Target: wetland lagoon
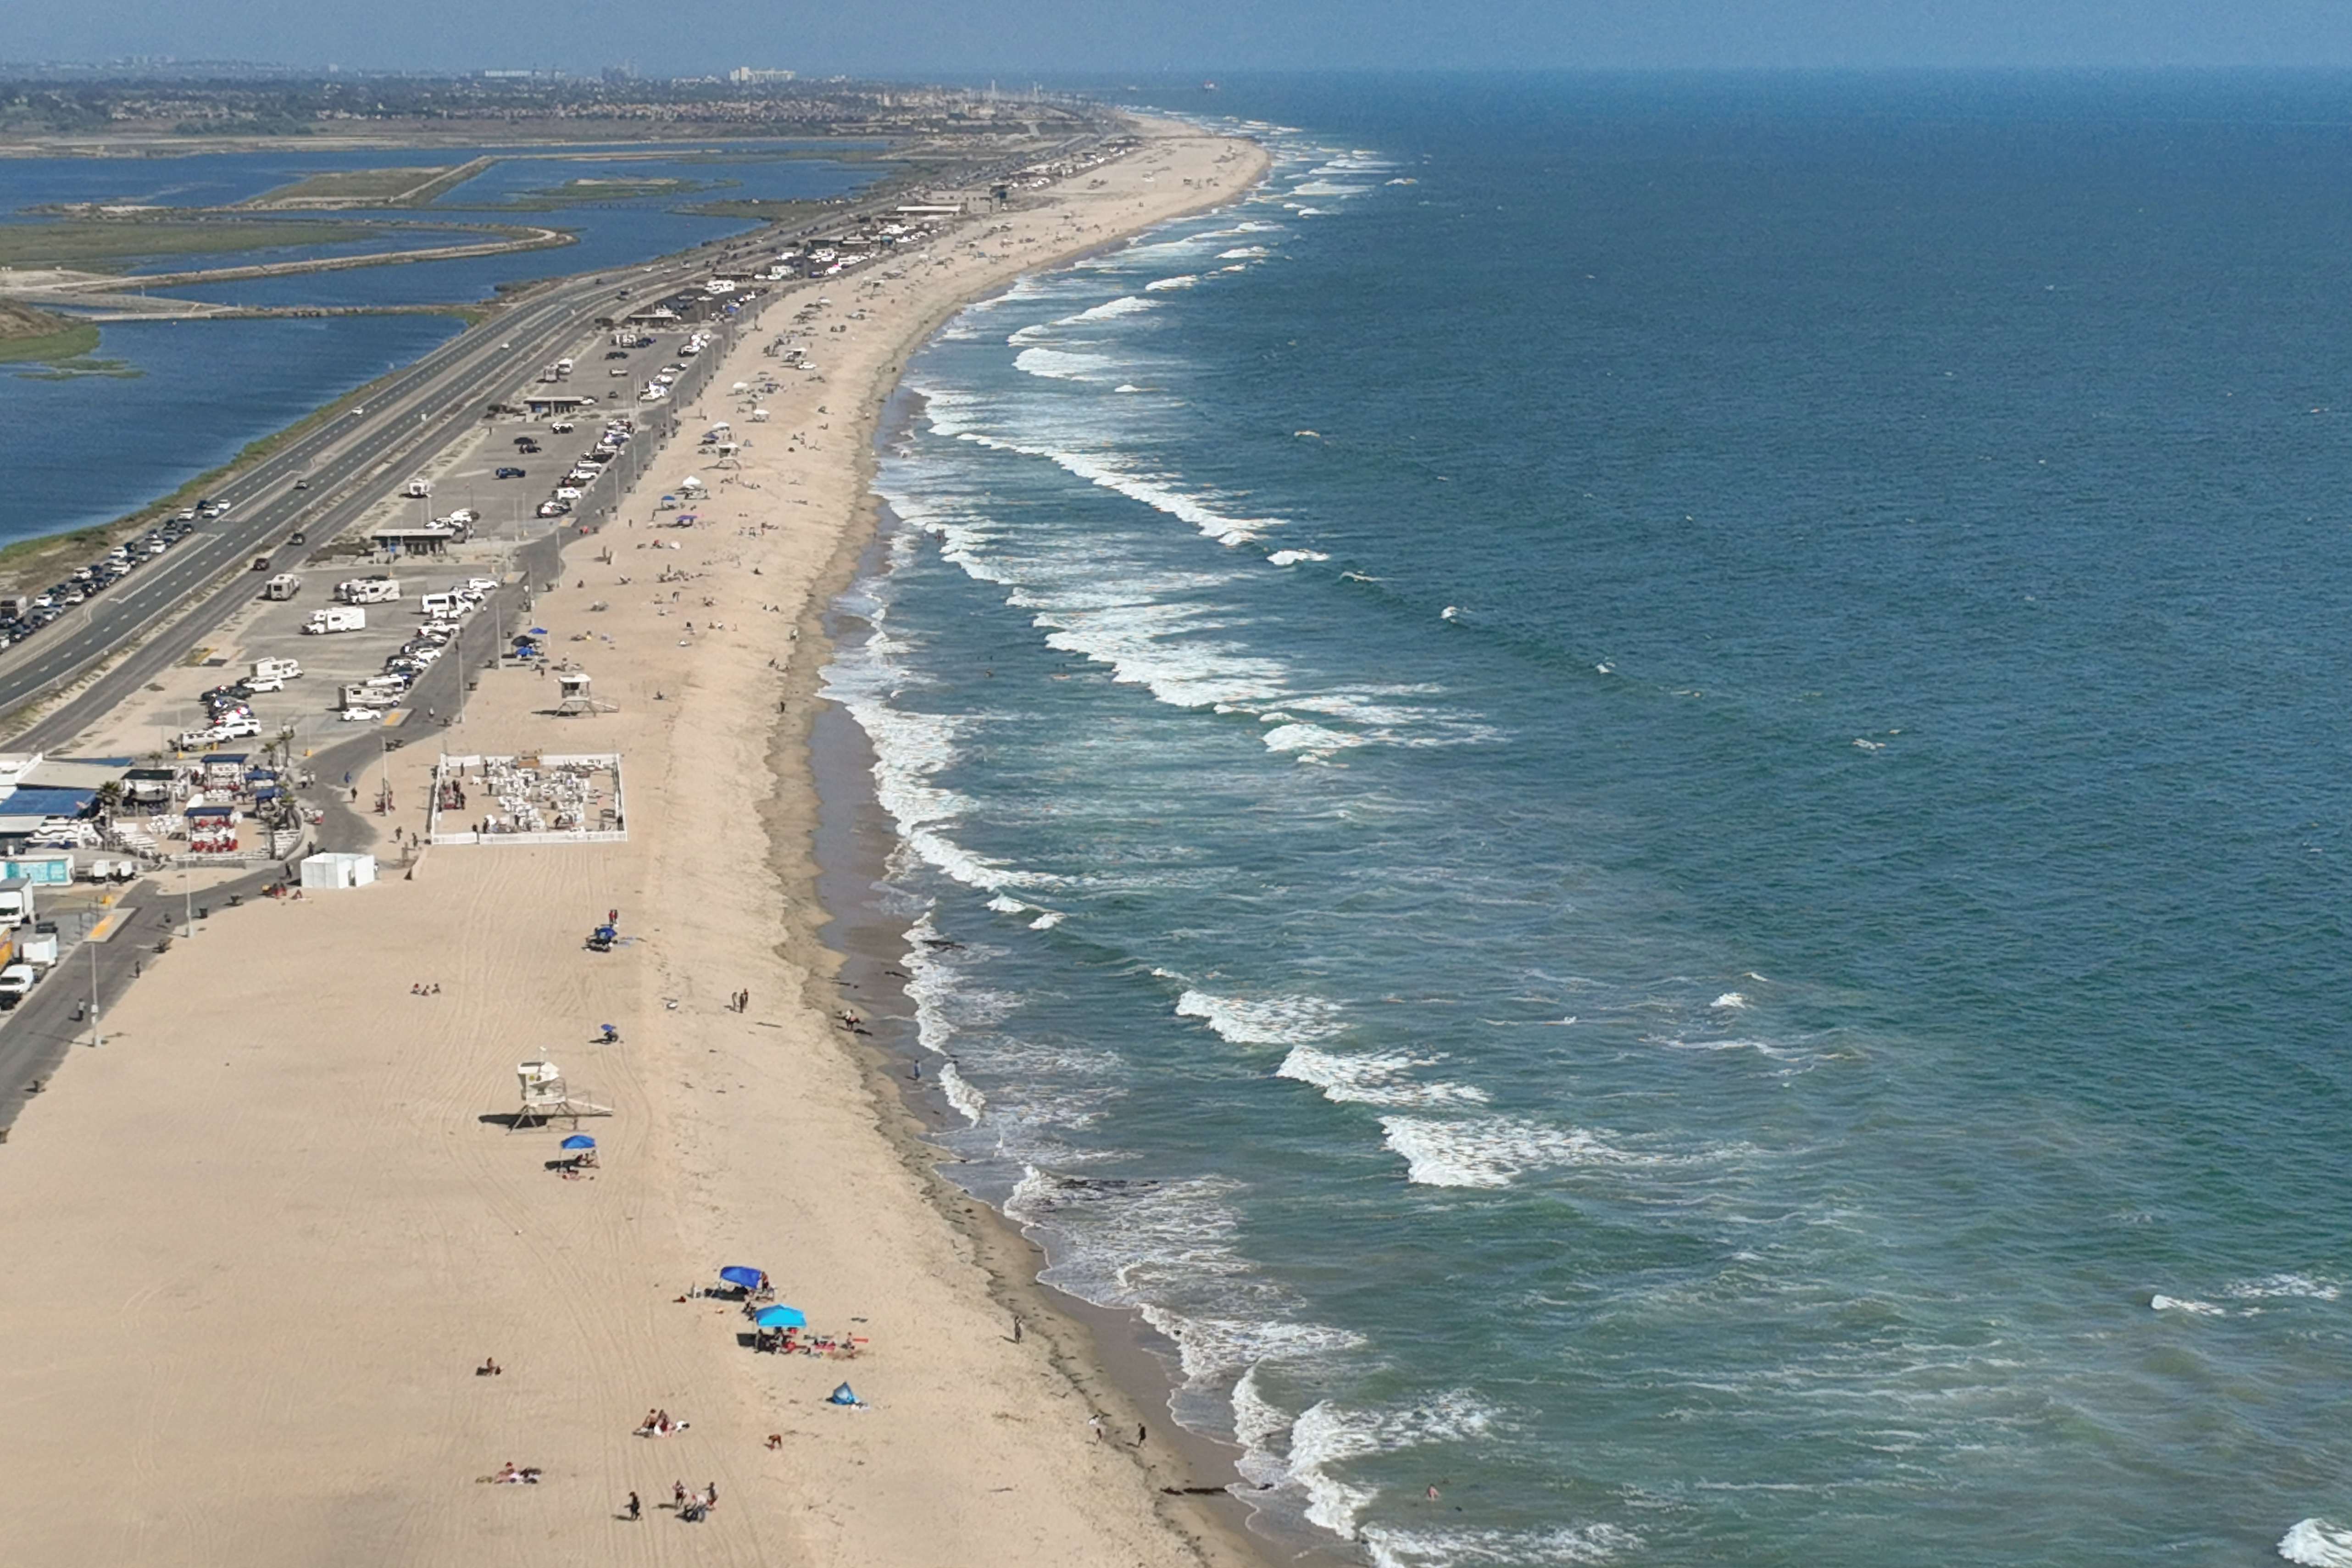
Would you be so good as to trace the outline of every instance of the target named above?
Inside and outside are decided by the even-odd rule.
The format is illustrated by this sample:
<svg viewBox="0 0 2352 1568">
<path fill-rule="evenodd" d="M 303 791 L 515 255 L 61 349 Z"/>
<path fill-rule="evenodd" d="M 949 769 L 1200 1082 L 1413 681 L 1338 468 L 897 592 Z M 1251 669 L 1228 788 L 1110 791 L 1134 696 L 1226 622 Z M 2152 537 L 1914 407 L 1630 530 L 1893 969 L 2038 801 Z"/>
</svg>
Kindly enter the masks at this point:
<svg viewBox="0 0 2352 1568">
<path fill-rule="evenodd" d="M 449 313 L 79 323 L 35 300 L 8 303 L 8 271 L 0 270 L 0 544 L 107 522 L 167 494 L 258 439 L 430 350 L 465 325 L 464 310 L 494 300 L 501 289 L 551 276 L 635 265 L 852 192 L 896 170 L 883 143 L 761 140 L 689 143 L 313 149 L 297 147 L 135 157 L 29 156 L 0 158 L 0 269 L 110 273 L 128 293 L 148 279 L 187 271 L 469 244 L 551 227 L 572 243 L 489 255 L 170 287 L 171 297 L 251 306 L 451 307 Z"/>
</svg>

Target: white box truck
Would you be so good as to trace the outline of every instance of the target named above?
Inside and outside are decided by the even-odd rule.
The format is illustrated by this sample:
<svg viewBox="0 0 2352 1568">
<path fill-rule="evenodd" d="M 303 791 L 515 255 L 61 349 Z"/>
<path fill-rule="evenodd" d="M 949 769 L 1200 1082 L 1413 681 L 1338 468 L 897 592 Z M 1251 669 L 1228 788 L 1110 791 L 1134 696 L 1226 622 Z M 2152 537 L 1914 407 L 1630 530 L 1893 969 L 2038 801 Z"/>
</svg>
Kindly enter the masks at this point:
<svg viewBox="0 0 2352 1568">
<path fill-rule="evenodd" d="M 27 877 L 16 876 L 0 879 L 0 926 L 14 928 L 30 923 L 35 918 L 35 885 Z"/>
<path fill-rule="evenodd" d="M 345 605 L 315 610 L 302 629 L 305 634 L 322 635 L 363 629 L 366 624 L 365 610 L 360 607 Z"/>
</svg>

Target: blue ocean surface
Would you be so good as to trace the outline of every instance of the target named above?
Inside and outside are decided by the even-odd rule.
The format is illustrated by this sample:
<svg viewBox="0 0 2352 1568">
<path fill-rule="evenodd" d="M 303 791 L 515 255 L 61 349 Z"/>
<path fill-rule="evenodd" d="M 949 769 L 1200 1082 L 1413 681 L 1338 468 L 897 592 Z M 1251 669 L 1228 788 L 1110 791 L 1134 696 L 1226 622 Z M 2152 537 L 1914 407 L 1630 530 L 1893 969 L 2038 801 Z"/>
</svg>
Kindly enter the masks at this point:
<svg viewBox="0 0 2352 1568">
<path fill-rule="evenodd" d="M 1277 155 L 1262 193 L 965 310 L 910 366 L 919 412 L 884 453 L 885 563 L 848 595 L 829 689 L 872 738 L 921 1045 L 965 1124 L 944 1135 L 959 1177 L 1039 1233 L 1059 1287 L 1143 1313 L 1181 1350 L 1180 1419 L 1242 1446 L 1261 1527 L 1395 1564 L 2258 1564 L 2298 1521 L 2352 1521 L 2352 1066 L 2346 1054 L 2348 616 L 2352 118 L 2336 79 L 1533 78 L 1238 82 L 1163 106 L 1247 124 Z"/>
<path fill-rule="evenodd" d="M 293 147 L 163 158 L 0 158 L 0 223 L 41 222 L 24 209 L 70 201 L 197 207 L 230 205 L 327 170 L 455 164 L 488 155 L 501 160 L 423 209 L 296 216 L 393 221 L 389 238 L 138 259 L 129 274 L 476 241 L 490 237 L 453 226 L 493 224 L 565 228 L 577 241 L 558 248 L 174 288 L 174 296 L 250 305 L 367 306 L 478 302 L 494 298 L 499 284 L 607 268 L 621 269 L 755 226 L 745 220 L 677 211 L 700 202 L 742 198 L 822 199 L 847 193 L 877 176 L 877 164 L 784 155 L 805 143 L 727 142 L 676 147 L 458 148 L 315 151 Z M 454 316 L 359 316 L 124 323 L 104 327 L 97 353 L 116 374 L 56 375 L 36 365 L 0 365 L 0 543 L 111 521 L 229 458 L 247 444 L 425 353 L 462 328 Z M 608 196 L 584 186 L 579 203 L 545 211 L 504 209 L 503 202 L 579 182 L 664 179 L 695 181 L 700 191 Z"/>
</svg>

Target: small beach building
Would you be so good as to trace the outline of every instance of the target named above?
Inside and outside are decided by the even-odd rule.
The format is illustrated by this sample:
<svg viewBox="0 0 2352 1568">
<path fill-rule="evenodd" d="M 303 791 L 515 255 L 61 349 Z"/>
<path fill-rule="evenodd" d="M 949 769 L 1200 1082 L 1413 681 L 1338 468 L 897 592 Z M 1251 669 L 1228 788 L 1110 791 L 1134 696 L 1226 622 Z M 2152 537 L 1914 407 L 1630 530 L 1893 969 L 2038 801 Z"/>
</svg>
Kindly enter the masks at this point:
<svg viewBox="0 0 2352 1568">
<path fill-rule="evenodd" d="M 320 852 L 305 858 L 300 864 L 300 885 L 304 889 L 354 889 L 371 884 L 377 879 L 377 866 L 373 855 L 344 852 Z"/>
</svg>

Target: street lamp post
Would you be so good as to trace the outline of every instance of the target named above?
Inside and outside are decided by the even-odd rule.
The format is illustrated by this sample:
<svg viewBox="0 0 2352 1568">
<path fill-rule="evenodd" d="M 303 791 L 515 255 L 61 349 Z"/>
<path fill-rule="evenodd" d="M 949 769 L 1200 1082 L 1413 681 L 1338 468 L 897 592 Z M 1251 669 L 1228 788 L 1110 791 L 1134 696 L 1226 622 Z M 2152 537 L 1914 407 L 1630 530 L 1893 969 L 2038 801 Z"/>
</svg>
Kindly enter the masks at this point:
<svg viewBox="0 0 2352 1568">
<path fill-rule="evenodd" d="M 98 956 L 95 943 L 90 934 L 95 929 L 95 924 L 85 933 L 84 943 L 90 951 L 90 1014 L 92 1027 L 91 1047 L 95 1048 L 102 1044 L 102 1029 L 100 1021 Z"/>
</svg>

